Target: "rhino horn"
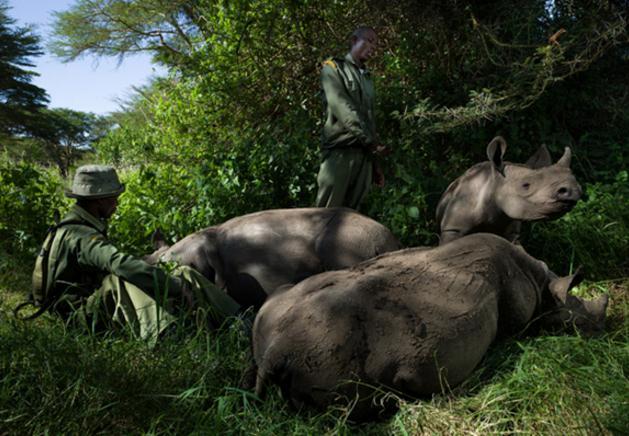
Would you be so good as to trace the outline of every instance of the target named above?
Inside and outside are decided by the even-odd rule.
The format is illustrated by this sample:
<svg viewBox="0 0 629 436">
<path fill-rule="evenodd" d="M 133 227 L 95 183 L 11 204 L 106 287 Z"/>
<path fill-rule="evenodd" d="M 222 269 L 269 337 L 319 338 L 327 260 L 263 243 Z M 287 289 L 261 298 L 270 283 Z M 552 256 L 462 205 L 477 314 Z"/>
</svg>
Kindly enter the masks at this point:
<svg viewBox="0 0 629 436">
<path fill-rule="evenodd" d="M 570 168 L 571 162 L 572 153 L 570 147 L 565 147 L 565 150 L 563 156 L 557 161 L 557 165 L 563 167 Z"/>
<path fill-rule="evenodd" d="M 559 277 L 552 279 L 549 285 L 549 288 L 553 296 L 562 303 L 565 305 L 569 291 L 583 281 L 584 277 L 581 271 L 580 265 L 576 270 L 574 274 L 567 276 L 563 277 Z"/>
<path fill-rule="evenodd" d="M 529 158 L 525 164 L 528 167 L 532 169 L 537 169 L 545 167 L 552 165 L 552 159 L 548 149 L 545 144 L 542 144 L 536 152 Z"/>
<path fill-rule="evenodd" d="M 504 165 L 503 157 L 505 153 L 507 148 L 507 144 L 504 138 L 500 136 L 496 136 L 488 145 L 486 150 L 488 158 L 499 171 L 502 172 Z"/>
<path fill-rule="evenodd" d="M 154 249 L 155 250 L 159 250 L 163 248 L 168 248 L 169 246 L 160 228 L 158 228 L 152 233 L 151 238 L 151 242 Z"/>
<path fill-rule="evenodd" d="M 605 314 L 609 301 L 609 297 L 607 294 L 603 294 L 594 300 L 585 302 L 585 307 L 590 313 L 598 318 L 604 318 Z"/>
</svg>

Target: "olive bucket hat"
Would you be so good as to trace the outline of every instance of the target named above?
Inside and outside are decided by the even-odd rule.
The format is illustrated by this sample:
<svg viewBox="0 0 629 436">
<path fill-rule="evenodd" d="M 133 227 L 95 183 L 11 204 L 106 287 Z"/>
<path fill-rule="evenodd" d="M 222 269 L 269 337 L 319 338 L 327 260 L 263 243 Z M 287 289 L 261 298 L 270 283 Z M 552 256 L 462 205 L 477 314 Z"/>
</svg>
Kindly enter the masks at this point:
<svg viewBox="0 0 629 436">
<path fill-rule="evenodd" d="M 98 199 L 117 196 L 125 190 L 125 186 L 121 184 L 114 168 L 107 165 L 85 165 L 78 168 L 73 180 L 72 189 L 65 192 L 66 196 L 72 198 Z"/>
</svg>

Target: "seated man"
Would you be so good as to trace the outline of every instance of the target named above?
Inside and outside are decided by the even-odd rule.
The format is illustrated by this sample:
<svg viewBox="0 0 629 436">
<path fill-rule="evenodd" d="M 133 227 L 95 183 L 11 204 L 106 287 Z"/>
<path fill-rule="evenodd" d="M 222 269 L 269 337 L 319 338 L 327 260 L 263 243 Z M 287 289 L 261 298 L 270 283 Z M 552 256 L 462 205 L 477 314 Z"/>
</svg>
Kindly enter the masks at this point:
<svg viewBox="0 0 629 436">
<path fill-rule="evenodd" d="M 108 241 L 106 234 L 107 220 L 116 211 L 118 196 L 125 190 L 112 166 L 88 165 L 78 168 L 70 191 L 65 195 L 78 200 L 70 211 L 49 233 L 44 243 L 33 273 L 33 301 L 40 309 L 34 317 L 47 309 L 67 319 L 72 315 L 88 325 L 102 327 L 127 326 L 139 337 L 153 341 L 174 320 L 177 313 L 184 310 L 206 319 L 217 327 L 226 318 L 239 312 L 238 304 L 199 273 L 188 267 L 177 267 L 171 275 L 161 269 L 120 251 Z"/>
</svg>

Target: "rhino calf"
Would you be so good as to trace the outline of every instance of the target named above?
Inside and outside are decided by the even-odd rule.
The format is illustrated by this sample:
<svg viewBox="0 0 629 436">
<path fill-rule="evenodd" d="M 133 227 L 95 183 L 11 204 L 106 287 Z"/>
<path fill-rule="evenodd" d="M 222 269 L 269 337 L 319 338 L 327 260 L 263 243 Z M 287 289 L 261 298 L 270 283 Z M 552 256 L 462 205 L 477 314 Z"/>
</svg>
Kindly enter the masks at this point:
<svg viewBox="0 0 629 436">
<path fill-rule="evenodd" d="M 475 165 L 450 184 L 438 203 L 436 217 L 440 227 L 440 245 L 470 233 L 483 232 L 498 234 L 513 242 L 518 238 L 522 221 L 529 221 L 558 218 L 571 210 L 582 195 L 582 190 L 570 169 L 571 151 L 569 147 L 565 148 L 564 155 L 553 165 L 548 151 L 544 145 L 523 165 L 502 161 L 507 147 L 506 141 L 499 136 L 491 141 L 487 148 L 488 161 Z"/>
<path fill-rule="evenodd" d="M 270 210 L 245 215 L 189 235 L 170 247 L 164 246 L 144 259 L 151 263 L 173 260 L 181 264 L 191 266 L 218 285 L 243 306 L 259 308 L 269 294 L 282 285 L 293 284 L 320 272 L 348 267 L 386 252 L 397 250 L 401 247 L 394 235 L 383 225 L 350 209 L 344 208 L 302 208 Z"/>
<path fill-rule="evenodd" d="M 441 392 L 444 386 L 454 386 L 466 379 L 482 359 L 496 336 L 521 331 L 537 314 L 544 314 L 547 322 L 600 330 L 604 324 L 607 296 L 594 301 L 584 301 L 567 293 L 578 280 L 578 276 L 558 278 L 541 262 L 528 255 L 521 247 L 495 235 L 478 233 L 429 250 L 413 248 L 386 254 L 345 270 L 324 273 L 309 278 L 287 291 L 273 294 L 259 312 L 253 330 L 254 357 L 258 368 L 255 391 L 262 396 L 269 381 L 279 384 L 284 395 L 296 406 L 311 405 L 323 407 L 333 403 L 353 404 L 352 418 L 358 420 L 375 418 L 382 409 L 382 403 L 373 400 L 374 390 L 391 391 L 414 398 Z"/>
</svg>

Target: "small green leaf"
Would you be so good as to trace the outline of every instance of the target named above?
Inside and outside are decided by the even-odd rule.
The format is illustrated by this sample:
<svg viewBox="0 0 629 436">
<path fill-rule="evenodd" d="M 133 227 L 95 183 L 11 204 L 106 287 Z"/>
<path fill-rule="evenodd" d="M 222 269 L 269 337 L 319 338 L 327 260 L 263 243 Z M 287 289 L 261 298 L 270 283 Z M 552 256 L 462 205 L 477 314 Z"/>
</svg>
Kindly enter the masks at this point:
<svg viewBox="0 0 629 436">
<path fill-rule="evenodd" d="M 415 219 L 419 218 L 419 209 L 415 206 L 411 206 L 413 207 L 409 207 L 407 210 L 408 215 L 412 218 Z"/>
</svg>

